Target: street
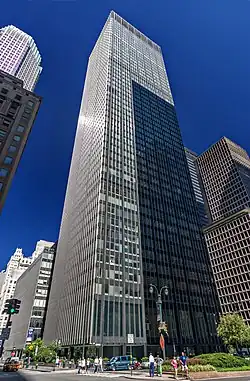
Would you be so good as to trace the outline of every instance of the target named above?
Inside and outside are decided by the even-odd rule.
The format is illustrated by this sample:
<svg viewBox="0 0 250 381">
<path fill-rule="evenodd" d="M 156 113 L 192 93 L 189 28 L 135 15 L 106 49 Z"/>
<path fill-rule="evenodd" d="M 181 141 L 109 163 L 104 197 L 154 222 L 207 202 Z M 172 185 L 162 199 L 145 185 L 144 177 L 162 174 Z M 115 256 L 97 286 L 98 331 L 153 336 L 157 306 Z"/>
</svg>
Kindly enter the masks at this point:
<svg viewBox="0 0 250 381">
<path fill-rule="evenodd" d="M 128 378 L 123 374 L 119 374 L 119 372 L 115 374 L 97 375 L 98 376 L 92 375 L 79 375 L 76 373 L 61 373 L 47 372 L 25 371 L 20 370 L 18 373 L 6 372 L 0 372 L 0 380 L 11 381 L 75 381 L 79 380 L 88 381 L 105 381 L 109 378 L 111 378 L 115 381 L 119 380 L 124 381 Z M 226 381 L 250 381 L 250 377 L 246 376 L 244 377 L 228 377 Z M 133 378 L 136 380 L 144 380 L 150 377 L 144 374 L 144 377 L 136 375 Z M 204 379 L 201 381 L 218 381 L 219 378 L 215 379 Z M 170 377 L 163 377 L 163 379 L 168 380 L 173 379 Z"/>
<path fill-rule="evenodd" d="M 72 381 L 80 380 L 89 381 L 104 381 L 108 379 L 106 378 L 111 378 L 115 381 L 122 378 L 112 376 L 108 377 L 102 376 L 95 376 L 79 375 L 76 373 L 54 373 L 50 372 L 46 373 L 33 371 L 19 371 L 18 373 L 8 372 L 0 372 L 0 381 L 4 380 L 5 381 Z"/>
</svg>

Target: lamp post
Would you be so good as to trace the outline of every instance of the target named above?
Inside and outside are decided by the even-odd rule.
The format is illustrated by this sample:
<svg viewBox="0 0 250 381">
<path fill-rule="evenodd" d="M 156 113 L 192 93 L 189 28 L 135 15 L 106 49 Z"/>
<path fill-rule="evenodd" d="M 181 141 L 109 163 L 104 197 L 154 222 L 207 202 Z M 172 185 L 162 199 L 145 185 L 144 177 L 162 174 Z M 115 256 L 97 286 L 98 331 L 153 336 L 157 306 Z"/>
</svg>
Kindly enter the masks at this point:
<svg viewBox="0 0 250 381">
<path fill-rule="evenodd" d="M 163 323 L 162 310 L 162 296 L 163 292 L 167 297 L 168 293 L 168 287 L 166 286 L 161 287 L 160 291 L 154 284 L 150 284 L 149 287 L 149 291 L 152 295 L 153 294 L 155 289 L 157 296 L 156 304 L 157 310 L 157 321 L 159 324 L 159 333 L 161 330 L 161 326 L 162 328 L 165 323 L 164 321 Z M 165 341 L 164 343 L 164 347 L 162 348 L 163 354 L 163 358 L 165 361 Z"/>
</svg>

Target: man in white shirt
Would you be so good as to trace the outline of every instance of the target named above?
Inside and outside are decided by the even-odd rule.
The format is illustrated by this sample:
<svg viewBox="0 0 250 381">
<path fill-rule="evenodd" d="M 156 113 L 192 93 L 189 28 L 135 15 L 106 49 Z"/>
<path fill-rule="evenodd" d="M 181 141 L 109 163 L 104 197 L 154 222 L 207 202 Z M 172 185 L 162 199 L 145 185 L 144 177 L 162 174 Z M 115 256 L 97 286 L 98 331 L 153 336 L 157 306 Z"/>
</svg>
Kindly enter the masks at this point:
<svg viewBox="0 0 250 381">
<path fill-rule="evenodd" d="M 154 377 L 154 366 L 155 362 L 154 357 L 152 354 L 153 353 L 150 353 L 149 358 L 149 373 L 150 377 Z"/>
</svg>

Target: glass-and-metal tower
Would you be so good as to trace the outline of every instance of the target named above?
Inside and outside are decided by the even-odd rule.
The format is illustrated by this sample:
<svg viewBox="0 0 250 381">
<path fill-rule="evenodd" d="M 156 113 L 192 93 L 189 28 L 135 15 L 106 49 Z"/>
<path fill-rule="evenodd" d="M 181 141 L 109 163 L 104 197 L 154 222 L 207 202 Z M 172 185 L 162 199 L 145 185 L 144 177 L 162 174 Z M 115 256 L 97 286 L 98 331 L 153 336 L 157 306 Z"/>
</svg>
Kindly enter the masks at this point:
<svg viewBox="0 0 250 381">
<path fill-rule="evenodd" d="M 33 91 L 37 82 L 42 69 L 41 64 L 41 57 L 33 38 L 13 25 L 9 25 L 0 29 L 0 69 L 22 80 L 24 84 L 24 88 L 30 91 Z"/>
<path fill-rule="evenodd" d="M 196 203 L 169 84 L 160 47 L 115 13 L 111 12 L 90 56 L 80 112 L 59 237 L 58 249 L 44 333 L 45 341 L 60 340 L 63 347 L 85 347 L 91 345 L 99 346 L 103 355 L 127 354 L 127 334 L 134 334 L 134 354 L 142 355 L 148 349 L 159 349 L 159 336 L 157 328 L 155 299 L 147 290 L 152 282 L 159 287 L 167 285 L 169 290 L 168 296 L 163 299 L 163 317 L 169 326 L 169 336 L 166 340 L 168 353 L 174 348 L 178 350 L 184 347 L 196 350 L 208 350 L 216 346 L 215 319 L 217 304 L 208 257 L 200 229 Z"/>
<path fill-rule="evenodd" d="M 208 225 L 209 220 L 208 217 L 208 213 L 204 191 L 202 186 L 202 182 L 200 179 L 200 177 L 198 169 L 196 162 L 198 155 L 189 149 L 185 147 L 185 149 L 186 157 L 190 174 L 194 191 L 199 215 L 200 219 L 200 223 L 202 227 Z"/>
</svg>

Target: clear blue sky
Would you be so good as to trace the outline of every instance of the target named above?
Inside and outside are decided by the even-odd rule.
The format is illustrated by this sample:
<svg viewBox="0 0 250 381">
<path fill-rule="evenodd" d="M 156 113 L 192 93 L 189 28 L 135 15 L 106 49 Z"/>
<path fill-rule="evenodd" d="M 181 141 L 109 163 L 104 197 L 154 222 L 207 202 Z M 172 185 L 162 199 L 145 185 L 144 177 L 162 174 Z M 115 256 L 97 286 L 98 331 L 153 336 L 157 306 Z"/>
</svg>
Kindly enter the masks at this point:
<svg viewBox="0 0 250 381">
<path fill-rule="evenodd" d="M 250 152 L 250 23 L 250 1 L 246 0 L 63 0 L 1 0 L 0 26 L 12 24 L 32 35 L 36 42 L 43 58 L 43 71 L 36 89 L 37 93 L 43 97 L 43 102 L 7 199 L 0 221 L 0 268 L 4 267 L 8 258 L 17 247 L 22 247 L 26 255 L 30 255 L 37 239 L 57 240 L 70 161 L 77 121 L 88 56 L 109 13 L 113 9 L 144 33 L 161 45 L 166 63 L 184 142 L 188 147 L 200 153 L 225 134 Z"/>
</svg>

